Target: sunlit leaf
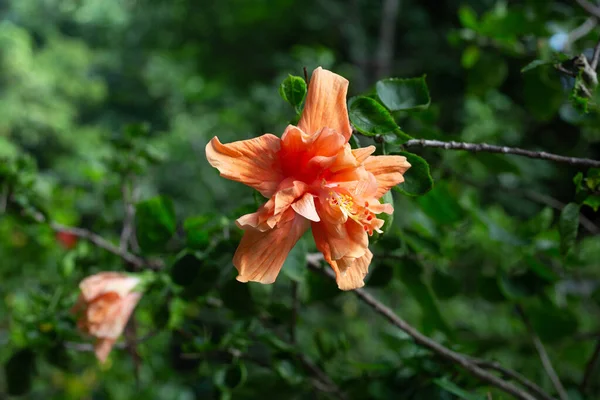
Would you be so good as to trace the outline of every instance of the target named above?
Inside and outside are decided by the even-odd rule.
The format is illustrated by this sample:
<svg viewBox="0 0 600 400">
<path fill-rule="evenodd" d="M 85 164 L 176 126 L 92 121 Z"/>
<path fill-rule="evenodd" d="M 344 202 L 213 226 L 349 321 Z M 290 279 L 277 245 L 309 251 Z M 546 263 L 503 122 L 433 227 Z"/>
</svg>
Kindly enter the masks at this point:
<svg viewBox="0 0 600 400">
<path fill-rule="evenodd" d="M 407 79 L 393 78 L 384 79 L 377 82 L 376 87 L 377 94 L 382 103 L 391 111 L 404 111 L 416 109 L 424 109 L 428 107 L 431 101 L 425 80 L 425 76 L 418 78 L 411 78 Z"/>
<path fill-rule="evenodd" d="M 385 135 L 387 140 L 391 137 L 395 143 L 401 144 L 411 139 L 409 135 L 401 131 L 391 115 L 382 105 L 372 98 L 364 97 L 355 97 L 349 100 L 349 113 L 350 121 L 357 131 L 364 135 L 368 136 Z"/>
<path fill-rule="evenodd" d="M 434 182 L 430 172 L 429 164 L 421 157 L 409 152 L 400 152 L 396 154 L 406 157 L 411 166 L 408 171 L 404 175 L 404 182 L 394 187 L 395 190 L 401 193 L 411 196 L 418 196 L 423 195 L 431 190 L 434 186 Z"/>
</svg>

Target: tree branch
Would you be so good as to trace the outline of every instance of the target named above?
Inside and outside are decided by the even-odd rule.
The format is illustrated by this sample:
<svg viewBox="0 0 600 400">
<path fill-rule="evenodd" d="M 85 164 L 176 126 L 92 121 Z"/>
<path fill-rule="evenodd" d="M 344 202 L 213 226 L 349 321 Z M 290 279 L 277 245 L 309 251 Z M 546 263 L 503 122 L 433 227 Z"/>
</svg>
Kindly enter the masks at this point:
<svg viewBox="0 0 600 400">
<path fill-rule="evenodd" d="M 600 360 L 600 338 L 596 343 L 596 345 L 592 355 L 586 366 L 585 370 L 584 377 L 580 386 L 580 392 L 585 393 L 595 371 L 599 360 Z"/>
<path fill-rule="evenodd" d="M 516 310 L 523 321 L 532 339 L 534 345 L 538 353 L 543 366 L 558 394 L 561 400 L 570 400 L 552 364 L 543 344 L 534 330 L 530 322 L 521 305 L 517 305 Z"/>
<path fill-rule="evenodd" d="M 473 363 L 468 357 L 447 348 L 426 336 L 421 333 L 398 316 L 390 309 L 381 303 L 369 293 L 362 289 L 356 289 L 353 292 L 357 297 L 390 322 L 413 338 L 415 342 L 425 347 L 445 359 L 460 366 L 474 376 L 521 400 L 536 400 L 534 397 L 520 388 L 490 373 Z M 331 270 L 322 268 L 320 264 L 321 256 L 310 254 L 307 257 L 308 267 L 334 280 L 335 276 Z"/>
<path fill-rule="evenodd" d="M 589 1 L 587 0 L 576 0 L 577 3 L 590 14 L 596 17 L 596 18 L 600 18 L 600 8 Z"/>
<path fill-rule="evenodd" d="M 508 154 L 517 155 L 536 159 L 540 159 L 578 166 L 595 167 L 600 167 L 600 161 L 584 158 L 568 157 L 545 152 L 539 152 L 510 147 L 491 145 L 483 143 L 475 144 L 476 143 L 456 142 L 454 141 L 446 142 L 435 140 L 413 139 L 405 143 L 404 146 L 409 147 L 438 148 L 442 148 L 448 150 L 462 150 L 474 152 L 484 152 Z"/>
<path fill-rule="evenodd" d="M 119 249 L 123 251 L 127 251 L 134 234 L 135 210 L 134 201 L 135 203 L 135 188 L 132 180 L 125 178 L 125 181 L 121 188 L 124 211 L 124 218 L 123 227 L 121 232 Z"/>
<path fill-rule="evenodd" d="M 590 61 L 590 65 L 593 70 L 595 70 L 597 69 L 600 58 L 600 38 L 594 48 L 593 57 L 592 55 L 592 60 Z"/>
<path fill-rule="evenodd" d="M 527 379 L 526 377 L 515 371 L 506 368 L 502 366 L 497 362 L 477 359 L 472 358 L 471 361 L 479 367 L 487 369 L 496 371 L 502 374 L 502 375 L 520 383 L 531 393 L 535 395 L 542 400 L 555 400 L 549 394 L 545 393 L 543 389 L 536 384 Z"/>
</svg>

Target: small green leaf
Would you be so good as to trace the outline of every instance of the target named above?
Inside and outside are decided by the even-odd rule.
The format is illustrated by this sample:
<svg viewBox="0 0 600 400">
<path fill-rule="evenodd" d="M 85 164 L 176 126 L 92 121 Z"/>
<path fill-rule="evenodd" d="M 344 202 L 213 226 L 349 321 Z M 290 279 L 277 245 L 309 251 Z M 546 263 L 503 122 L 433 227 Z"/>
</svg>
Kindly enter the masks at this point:
<svg viewBox="0 0 600 400">
<path fill-rule="evenodd" d="M 32 382 L 32 378 L 35 371 L 35 354 L 29 347 L 15 352 L 10 358 L 5 365 L 5 375 L 7 388 L 7 392 L 9 395 L 18 396 L 23 395 L 30 391 Z"/>
<path fill-rule="evenodd" d="M 466 48 L 462 53 L 461 64 L 465 69 L 469 69 L 473 67 L 477 62 L 481 54 L 478 46 L 472 45 Z"/>
<path fill-rule="evenodd" d="M 306 276 L 308 270 L 306 267 L 306 255 L 308 251 L 306 242 L 302 237 L 292 249 L 289 253 L 282 268 L 282 272 L 292 280 L 298 282 L 303 282 Z"/>
<path fill-rule="evenodd" d="M 596 213 L 600 207 L 600 195 L 590 195 L 592 196 L 588 196 L 584 201 L 583 204 L 588 206 L 592 208 Z"/>
<path fill-rule="evenodd" d="M 376 83 L 376 88 L 377 94 L 382 103 L 392 112 L 399 111 L 404 111 L 418 109 L 425 109 L 429 106 L 431 101 L 428 89 L 425 80 L 425 76 L 418 78 L 401 79 L 399 78 L 390 78 L 381 80 Z"/>
<path fill-rule="evenodd" d="M 398 126 L 389 112 L 379 103 L 374 99 L 360 96 L 350 99 L 349 104 L 349 118 L 355 129 L 364 135 L 372 137 L 378 135 L 386 135 L 386 139 L 393 141 L 398 144 L 406 143 L 411 137 L 402 131 Z"/>
<path fill-rule="evenodd" d="M 301 110 L 301 106 L 303 102 L 307 92 L 307 85 L 305 81 L 302 77 L 297 76 L 289 75 L 281 84 L 279 88 L 279 92 L 282 98 L 291 105 L 292 105 L 298 114 Z"/>
<path fill-rule="evenodd" d="M 445 272 L 435 269 L 432 276 L 431 281 L 432 288 L 436 296 L 440 299 L 449 299 L 459 294 L 461 289 L 461 284 L 459 280 L 454 276 Z"/>
<path fill-rule="evenodd" d="M 477 30 L 478 26 L 478 19 L 477 15 L 473 9 L 468 6 L 464 5 L 459 8 L 458 12 L 458 16 L 461 23 L 464 27 L 474 30 Z"/>
<path fill-rule="evenodd" d="M 221 298 L 225 306 L 241 316 L 248 316 L 255 313 L 257 308 L 251 294 L 248 284 L 239 282 L 233 279 L 229 279 L 221 289 Z"/>
<path fill-rule="evenodd" d="M 225 366 L 216 371 L 214 377 L 214 381 L 215 385 L 223 390 L 232 390 L 241 387 L 245 383 L 248 374 L 247 369 L 244 363 L 239 361 L 234 364 Z"/>
<path fill-rule="evenodd" d="M 565 338 L 571 337 L 578 329 L 578 320 L 576 315 L 568 308 L 559 308 L 553 303 L 547 301 L 542 304 L 537 304 L 525 306 L 525 310 L 535 331 L 543 341 L 556 341 Z"/>
<path fill-rule="evenodd" d="M 448 392 L 452 393 L 460 399 L 467 400 L 485 400 L 485 397 L 480 395 L 476 395 L 469 393 L 452 382 L 445 377 L 443 378 L 434 379 L 433 381 L 435 384 Z"/>
<path fill-rule="evenodd" d="M 174 206 L 172 200 L 165 197 L 160 196 L 138 203 L 136 207 L 136 232 L 138 241 L 141 248 L 147 252 L 152 252 L 163 249 L 166 243 L 173 235 L 176 229 L 176 220 Z"/>
<path fill-rule="evenodd" d="M 560 235 L 560 246 L 561 254 L 566 255 L 574 244 L 577 237 L 579 222 L 580 205 L 573 203 L 568 203 L 562 210 L 559 218 L 558 227 Z"/>
<path fill-rule="evenodd" d="M 411 166 L 404 175 L 405 181 L 399 185 L 395 186 L 394 189 L 401 193 L 411 196 L 419 196 L 427 193 L 433 188 L 434 182 L 430 172 L 429 164 L 421 157 L 409 152 L 400 152 L 396 154 L 406 157 Z"/>
<path fill-rule="evenodd" d="M 197 216 L 188 218 L 184 221 L 183 227 L 186 234 L 186 245 L 190 248 L 198 250 L 204 250 L 210 244 L 210 234 L 207 225 L 212 225 L 217 218 L 216 216 L 206 215 Z"/>
<path fill-rule="evenodd" d="M 540 60 L 538 59 L 531 62 L 521 69 L 521 73 L 524 73 L 528 71 L 532 70 L 541 66 L 550 65 L 551 65 L 555 62 L 550 61 Z"/>
</svg>

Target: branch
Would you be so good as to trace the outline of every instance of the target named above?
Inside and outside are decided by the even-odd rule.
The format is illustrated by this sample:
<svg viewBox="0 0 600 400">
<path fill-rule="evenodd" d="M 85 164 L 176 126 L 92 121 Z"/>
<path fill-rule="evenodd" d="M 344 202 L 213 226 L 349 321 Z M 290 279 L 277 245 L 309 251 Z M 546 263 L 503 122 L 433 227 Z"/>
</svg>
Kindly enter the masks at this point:
<svg viewBox="0 0 600 400">
<path fill-rule="evenodd" d="M 597 6 L 587 0 L 576 0 L 576 2 L 590 14 L 596 17 L 596 18 L 600 18 L 600 7 Z"/>
<path fill-rule="evenodd" d="M 516 386 L 490 373 L 473 363 L 470 359 L 463 355 L 447 348 L 426 336 L 421 333 L 398 316 L 390 309 L 381 303 L 369 293 L 362 289 L 355 289 L 353 292 L 357 297 L 390 322 L 413 338 L 415 342 L 427 348 L 441 357 L 451 362 L 459 365 L 474 376 L 521 400 L 536 400 L 533 396 Z M 334 280 L 335 276 L 331 270 L 322 268 L 320 264 L 318 255 L 307 255 L 308 267 Z"/>
<path fill-rule="evenodd" d="M 520 383 L 532 393 L 542 400 L 554 400 L 549 394 L 545 393 L 543 389 L 536 384 L 527 379 L 526 377 L 519 373 L 515 371 L 506 368 L 502 366 L 497 362 L 477 359 L 470 359 L 473 363 L 482 368 L 496 371 L 507 377 L 512 379 Z"/>
<path fill-rule="evenodd" d="M 600 161 L 584 158 L 568 157 L 545 152 L 530 151 L 518 148 L 491 145 L 483 143 L 477 144 L 473 143 L 457 142 L 452 141 L 446 142 L 435 140 L 413 139 L 405 143 L 404 146 L 409 147 L 440 148 L 448 150 L 462 150 L 474 152 L 484 152 L 508 154 L 517 155 L 536 159 L 540 159 L 579 166 L 596 167 L 600 167 Z"/>
<path fill-rule="evenodd" d="M 517 305 L 516 310 L 523 321 L 532 339 L 534 345 L 538 353 L 543 366 L 558 394 L 561 400 L 570 400 L 552 364 L 543 344 L 535 332 L 530 322 L 521 305 Z"/>
<path fill-rule="evenodd" d="M 600 40 L 599 40 L 594 48 L 593 57 L 592 55 L 592 60 L 590 61 L 590 65 L 593 70 L 595 70 L 597 69 L 600 58 Z"/>
<path fill-rule="evenodd" d="M 119 248 L 123 251 L 128 251 L 129 243 L 134 231 L 135 209 L 133 202 L 133 189 L 130 189 L 126 178 L 126 182 L 121 187 L 123 201 L 124 211 L 124 219 L 123 226 L 120 238 L 120 243 Z"/>
<path fill-rule="evenodd" d="M 588 385 L 591 381 L 591 379 L 594 373 L 599 360 L 600 360 L 600 338 L 596 343 L 594 351 L 591 357 L 586 366 L 585 370 L 584 377 L 580 386 L 580 392 L 585 393 Z"/>
</svg>

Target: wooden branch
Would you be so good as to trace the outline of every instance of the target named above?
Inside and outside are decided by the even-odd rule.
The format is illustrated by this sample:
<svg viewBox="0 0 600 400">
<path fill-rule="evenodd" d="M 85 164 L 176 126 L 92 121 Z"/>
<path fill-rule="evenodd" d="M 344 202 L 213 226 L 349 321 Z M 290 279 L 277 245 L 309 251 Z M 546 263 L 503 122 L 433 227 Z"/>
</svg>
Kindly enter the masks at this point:
<svg viewBox="0 0 600 400">
<path fill-rule="evenodd" d="M 577 3 L 590 14 L 596 18 L 600 18 L 600 7 L 595 5 L 589 1 L 587 0 L 576 0 Z"/>
<path fill-rule="evenodd" d="M 595 371 L 599 361 L 600 361 L 600 339 L 598 339 L 594 350 L 590 359 L 586 365 L 585 371 L 584 373 L 584 377 L 580 386 L 580 392 L 585 393 Z"/>
<path fill-rule="evenodd" d="M 549 377 L 561 400 L 569 400 L 568 395 L 557 374 L 552 364 L 543 344 L 534 330 L 530 322 L 521 305 L 517 305 L 516 309 L 532 339 L 534 345 L 542 363 L 544 369 Z"/>
<path fill-rule="evenodd" d="M 473 152 L 485 152 L 507 154 L 517 155 L 537 159 L 541 159 L 560 163 L 564 163 L 576 166 L 595 167 L 600 167 L 600 161 L 591 159 L 584 158 L 568 157 L 545 152 L 532 151 L 523 149 L 504 146 L 499 146 L 482 143 L 477 144 L 473 143 L 459 142 L 452 141 L 446 142 L 435 140 L 413 139 L 405 143 L 404 146 L 409 147 L 438 148 L 449 150 L 461 150 Z"/>
<path fill-rule="evenodd" d="M 425 347 L 439 356 L 453 363 L 458 365 L 474 376 L 489 384 L 490 384 L 520 400 L 537 400 L 533 396 L 520 388 L 490 373 L 475 364 L 466 356 L 449 349 L 421 333 L 397 315 L 390 309 L 380 302 L 374 297 L 363 289 L 357 289 L 352 291 L 358 298 L 391 323 L 412 337 L 415 342 Z M 309 268 L 335 280 L 335 276 L 332 270 L 322 268 L 320 264 L 321 257 L 318 255 L 308 254 L 307 259 Z"/>
</svg>

